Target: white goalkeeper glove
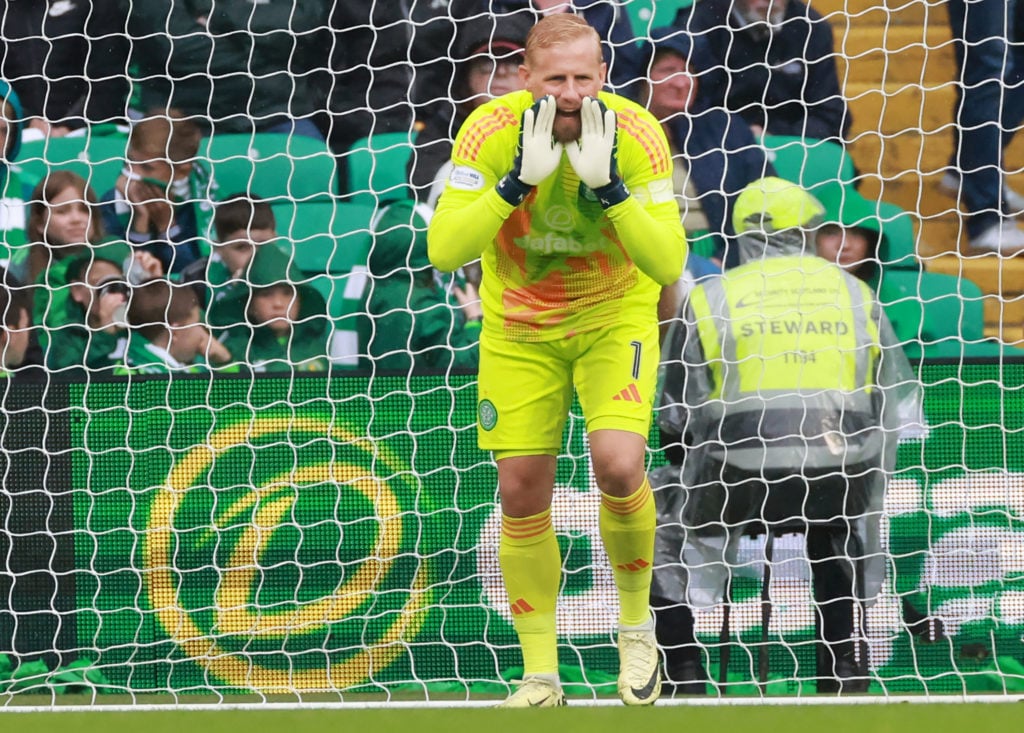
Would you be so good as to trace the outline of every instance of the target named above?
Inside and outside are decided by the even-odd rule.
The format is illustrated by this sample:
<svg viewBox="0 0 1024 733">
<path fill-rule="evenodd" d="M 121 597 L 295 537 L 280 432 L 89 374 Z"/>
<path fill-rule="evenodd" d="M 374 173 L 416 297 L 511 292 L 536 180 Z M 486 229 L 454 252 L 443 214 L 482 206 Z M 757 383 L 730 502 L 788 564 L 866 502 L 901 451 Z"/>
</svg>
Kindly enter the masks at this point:
<svg viewBox="0 0 1024 733">
<path fill-rule="evenodd" d="M 555 101 L 552 96 L 545 96 L 524 112 L 521 120 L 518 146 L 512 170 L 501 179 L 497 185 L 497 191 L 502 198 L 514 206 L 518 206 L 533 188 L 553 173 L 559 165 L 563 149 L 562 144 L 554 141 L 552 133 L 555 116 L 557 109 Z"/>
<path fill-rule="evenodd" d="M 577 143 L 569 143 L 565 149 L 570 162 L 579 177 L 597 196 L 603 207 L 607 208 L 623 201 L 630 195 L 617 170 L 617 129 L 616 114 L 595 97 L 588 97 L 583 100 L 580 112 L 581 118 L 581 134 Z"/>
</svg>

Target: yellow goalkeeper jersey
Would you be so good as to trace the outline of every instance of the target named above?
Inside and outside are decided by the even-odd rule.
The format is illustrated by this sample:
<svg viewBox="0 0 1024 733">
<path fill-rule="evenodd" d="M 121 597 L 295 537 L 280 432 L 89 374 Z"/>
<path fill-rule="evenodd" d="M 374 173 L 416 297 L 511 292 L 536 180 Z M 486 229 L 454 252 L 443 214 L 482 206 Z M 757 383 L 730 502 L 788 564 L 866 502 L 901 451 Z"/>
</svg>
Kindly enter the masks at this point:
<svg viewBox="0 0 1024 733">
<path fill-rule="evenodd" d="M 617 113 L 617 167 L 632 196 L 605 211 L 593 193 L 579 179 L 564 152 L 559 169 L 537 186 L 516 209 L 496 195 L 495 184 L 513 168 L 522 113 L 535 102 L 528 90 L 502 96 L 481 106 L 468 118 L 455 139 L 452 158 L 453 168 L 430 226 L 431 259 L 442 269 L 452 269 L 482 254 L 483 277 L 481 289 L 485 331 L 512 341 L 549 341 L 599 329 L 617 322 L 626 311 L 629 318 L 655 317 L 660 286 L 651 275 L 666 285 L 679 276 L 685 240 L 672 190 L 672 159 L 660 124 L 642 107 L 614 94 L 600 93 L 600 100 Z M 630 253 L 646 258 L 646 272 L 638 267 Z"/>
</svg>

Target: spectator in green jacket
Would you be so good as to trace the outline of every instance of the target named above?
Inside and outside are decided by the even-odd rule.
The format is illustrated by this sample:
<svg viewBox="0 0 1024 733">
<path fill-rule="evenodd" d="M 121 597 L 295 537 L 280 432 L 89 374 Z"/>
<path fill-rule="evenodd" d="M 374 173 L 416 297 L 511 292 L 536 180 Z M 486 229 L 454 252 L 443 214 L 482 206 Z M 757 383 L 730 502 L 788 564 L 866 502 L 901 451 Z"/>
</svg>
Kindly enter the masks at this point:
<svg viewBox="0 0 1024 733">
<path fill-rule="evenodd" d="M 221 364 L 230 360 L 230 354 L 213 338 L 202 320 L 198 298 L 191 287 L 161 279 L 154 279 L 132 288 L 127 313 L 129 332 L 128 341 L 116 373 L 127 374 L 199 373 L 207 370 L 207 364 Z"/>
<path fill-rule="evenodd" d="M 445 290 L 435 278 L 435 272 L 427 257 L 426 228 L 430 211 L 424 205 L 403 201 L 392 204 L 380 213 L 374 227 L 374 243 L 367 263 L 370 277 L 367 305 L 368 316 L 360 330 L 361 353 L 365 354 L 376 369 L 407 373 L 413 371 L 444 371 L 450 368 L 476 369 L 479 358 L 479 338 L 482 310 L 475 288 L 469 283 L 451 286 L 451 295 L 458 307 L 454 307 Z"/>
<path fill-rule="evenodd" d="M 877 254 L 881 233 L 877 218 L 850 223 L 838 221 L 827 222 L 818 230 L 816 242 L 818 256 L 836 264 L 851 274 L 869 283 L 877 284 L 879 266 Z"/>
<path fill-rule="evenodd" d="M 237 361 L 249 366 L 253 371 L 323 371 L 329 368 L 333 326 L 326 312 L 326 301 L 316 289 L 302 282 L 302 277 L 286 252 L 273 244 L 258 248 L 251 261 L 246 279 L 236 283 L 220 301 L 214 313 L 213 325 L 226 327 L 221 340 Z"/>
<path fill-rule="evenodd" d="M 199 294 L 201 305 L 208 309 L 228 292 L 233 281 L 243 278 L 257 248 L 264 243 L 273 241 L 278 237 L 276 219 L 271 204 L 256 194 L 234 193 L 216 205 L 213 224 L 217 235 L 210 256 L 202 258 L 183 270 L 181 274 L 181 282 L 190 282 Z"/>
<path fill-rule="evenodd" d="M 122 271 L 122 264 L 131 253 L 124 243 L 115 242 L 95 247 L 92 251 L 76 255 L 61 262 L 48 273 L 52 282 L 61 282 L 56 289 L 36 288 L 33 322 L 39 327 L 39 340 L 44 350 L 46 367 L 52 371 L 84 368 L 92 370 L 109 367 L 124 331 L 124 312 L 129 288 Z"/>
<path fill-rule="evenodd" d="M 113 188 L 103 195 L 101 209 L 105 230 L 113 236 L 125 239 L 138 249 L 146 249 L 160 260 L 166 272 L 177 274 L 208 251 L 216 186 L 207 163 L 197 159 L 201 140 L 200 130 L 193 121 L 184 118 L 179 110 L 166 109 L 134 124 L 129 135 L 125 165 Z"/>
<path fill-rule="evenodd" d="M 923 270 L 913 252 L 913 235 L 907 214 L 898 210 L 886 212 L 878 202 L 868 200 L 853 191 L 846 191 L 842 196 L 825 198 L 825 224 L 817 234 L 817 253 L 869 284 L 876 292 L 897 337 L 910 358 L 934 357 L 945 358 L 1019 356 L 1022 351 L 984 336 L 983 294 L 976 284 L 966 278 Z"/>
<path fill-rule="evenodd" d="M 25 243 L 25 208 L 20 177 L 13 166 L 20 150 L 24 114 L 17 94 L 7 82 L 0 80 L 0 259 L 8 259 L 14 251 Z"/>
</svg>

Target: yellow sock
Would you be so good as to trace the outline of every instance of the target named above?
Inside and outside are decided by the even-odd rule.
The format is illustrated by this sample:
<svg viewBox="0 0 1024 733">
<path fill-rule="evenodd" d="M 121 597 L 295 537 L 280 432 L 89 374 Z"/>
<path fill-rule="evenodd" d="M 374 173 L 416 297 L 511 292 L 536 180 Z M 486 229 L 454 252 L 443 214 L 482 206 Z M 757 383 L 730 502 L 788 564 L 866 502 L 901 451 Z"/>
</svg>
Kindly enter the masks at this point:
<svg viewBox="0 0 1024 733">
<path fill-rule="evenodd" d="M 561 577 L 561 559 L 549 509 L 542 513 L 522 518 L 502 516 L 502 529 L 499 546 L 499 561 L 513 615 L 513 623 L 521 644 L 524 663 L 524 675 L 558 674 L 558 659 L 555 609 Z"/>
<path fill-rule="evenodd" d="M 650 596 L 656 522 L 656 511 L 649 482 L 646 477 L 640 487 L 631 496 L 620 498 L 603 494 L 599 515 L 600 533 L 612 566 L 614 580 L 618 590 L 620 603 L 620 624 L 624 626 L 640 626 L 650 621 Z"/>
</svg>

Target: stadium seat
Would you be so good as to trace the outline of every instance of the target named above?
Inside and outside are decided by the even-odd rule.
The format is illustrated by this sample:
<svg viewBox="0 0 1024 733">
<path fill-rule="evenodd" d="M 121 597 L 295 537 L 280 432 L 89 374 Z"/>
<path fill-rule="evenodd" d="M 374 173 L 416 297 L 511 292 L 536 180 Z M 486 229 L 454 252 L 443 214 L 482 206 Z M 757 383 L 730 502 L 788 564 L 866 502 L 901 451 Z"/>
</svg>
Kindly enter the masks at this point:
<svg viewBox="0 0 1024 733">
<path fill-rule="evenodd" d="M 307 282 L 322 294 L 334 323 L 335 334 L 332 355 L 335 366 L 358 366 L 358 338 L 359 322 L 365 317 L 366 263 L 372 241 L 371 222 L 376 212 L 374 207 L 355 203 L 326 201 L 284 202 L 272 204 L 282 244 L 293 252 L 293 260 Z"/>
<path fill-rule="evenodd" d="M 285 243 L 294 253 L 294 260 L 299 269 L 308 274 L 346 274 L 356 265 L 365 265 L 371 242 L 370 222 L 375 212 L 374 207 L 346 202 L 315 201 L 311 202 L 278 202 L 272 204 L 278 231 Z"/>
<path fill-rule="evenodd" d="M 412 140 L 409 134 L 404 132 L 378 134 L 358 140 L 345 154 L 348 168 L 348 191 L 351 195 L 350 200 L 355 203 L 376 204 L 389 200 L 412 198 L 407 175 L 407 165 L 413 150 Z"/>
<path fill-rule="evenodd" d="M 817 196 L 823 195 L 821 189 L 831 186 L 853 187 L 856 176 L 856 170 L 852 159 L 842 146 L 834 142 L 790 136 L 777 136 L 767 135 L 762 138 L 762 144 L 768 152 L 779 176 L 799 184 Z"/>
<path fill-rule="evenodd" d="M 56 137 L 23 143 L 17 164 L 23 185 L 31 190 L 52 170 L 70 170 L 84 177 L 100 197 L 112 187 L 123 166 L 126 153 L 127 136 L 123 134 L 88 135 Z"/>
<path fill-rule="evenodd" d="M 281 133 L 216 134 L 204 140 L 199 154 L 210 162 L 222 197 L 238 192 L 251 192 L 272 200 L 316 201 L 326 199 L 338 193 L 337 169 L 333 155 L 326 143 L 309 136 Z"/>
<path fill-rule="evenodd" d="M 987 357 L 1001 355 L 1022 354 L 1020 350 L 984 339 L 984 306 L 982 290 L 970 280 L 949 275 L 918 270 L 885 269 L 882 274 L 878 288 L 878 296 L 899 340 L 904 343 L 904 350 L 910 358 Z"/>
<path fill-rule="evenodd" d="M 672 25 L 679 10 L 691 7 L 696 0 L 632 0 L 623 4 L 629 15 L 633 31 L 640 40 L 649 35 L 649 31 L 654 28 Z"/>
<path fill-rule="evenodd" d="M 879 249 L 878 256 L 884 267 L 891 269 L 920 269 L 920 264 L 916 254 L 916 241 L 911 214 L 897 205 L 889 202 L 881 201 L 878 205 L 878 213 L 884 237 Z"/>
</svg>

